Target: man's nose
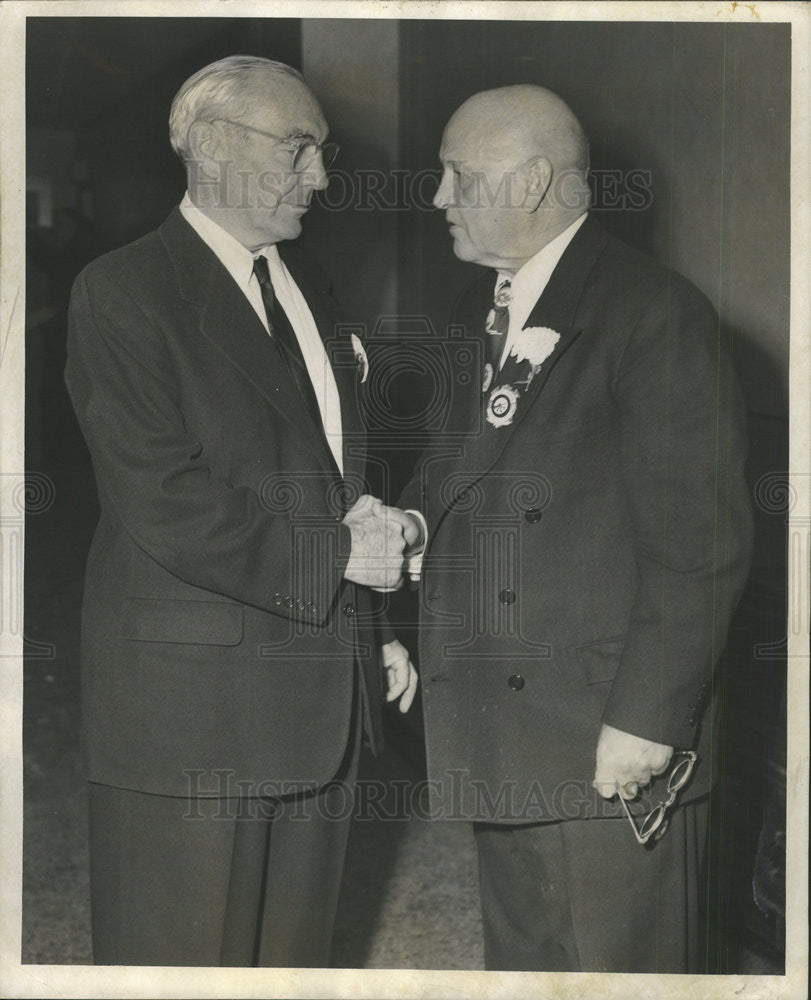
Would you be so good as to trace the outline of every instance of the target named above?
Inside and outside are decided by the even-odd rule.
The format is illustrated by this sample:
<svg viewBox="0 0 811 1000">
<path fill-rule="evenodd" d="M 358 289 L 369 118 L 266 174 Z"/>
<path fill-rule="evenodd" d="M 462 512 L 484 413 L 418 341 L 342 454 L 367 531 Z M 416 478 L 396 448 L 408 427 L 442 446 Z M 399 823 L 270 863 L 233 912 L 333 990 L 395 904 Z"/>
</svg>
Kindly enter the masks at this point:
<svg viewBox="0 0 811 1000">
<path fill-rule="evenodd" d="M 448 208 L 453 202 L 453 184 L 450 173 L 443 174 L 443 176 L 433 200 L 434 207 L 441 210 Z"/>
<path fill-rule="evenodd" d="M 321 151 L 318 151 L 311 161 L 307 165 L 301 176 L 301 182 L 308 187 L 317 190 L 324 190 L 328 185 L 329 178 L 325 168 Z"/>
</svg>

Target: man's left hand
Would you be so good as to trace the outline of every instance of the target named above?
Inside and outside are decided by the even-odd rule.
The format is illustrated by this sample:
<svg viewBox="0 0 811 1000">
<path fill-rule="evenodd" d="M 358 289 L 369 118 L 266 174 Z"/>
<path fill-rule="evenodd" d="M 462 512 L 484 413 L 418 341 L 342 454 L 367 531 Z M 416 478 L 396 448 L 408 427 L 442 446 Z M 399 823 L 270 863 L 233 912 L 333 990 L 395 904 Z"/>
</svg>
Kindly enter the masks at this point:
<svg viewBox="0 0 811 1000">
<path fill-rule="evenodd" d="M 419 520 L 412 512 L 402 510 L 396 507 L 382 506 L 375 509 L 376 516 L 388 518 L 401 526 L 406 545 L 405 552 L 406 557 L 416 549 L 421 548 L 425 543 L 422 525 Z"/>
<path fill-rule="evenodd" d="M 407 713 L 412 703 L 418 686 L 418 674 L 410 659 L 408 650 L 396 639 L 381 647 L 383 665 L 386 674 L 387 688 L 386 701 L 390 702 L 400 698 L 399 709 L 401 713 Z"/>
<path fill-rule="evenodd" d="M 647 785 L 652 777 L 666 771 L 673 752 L 673 747 L 646 740 L 604 724 L 601 730 L 596 751 L 596 769 L 593 787 L 608 800 L 618 793 L 625 799 L 633 799 L 641 786 Z"/>
</svg>

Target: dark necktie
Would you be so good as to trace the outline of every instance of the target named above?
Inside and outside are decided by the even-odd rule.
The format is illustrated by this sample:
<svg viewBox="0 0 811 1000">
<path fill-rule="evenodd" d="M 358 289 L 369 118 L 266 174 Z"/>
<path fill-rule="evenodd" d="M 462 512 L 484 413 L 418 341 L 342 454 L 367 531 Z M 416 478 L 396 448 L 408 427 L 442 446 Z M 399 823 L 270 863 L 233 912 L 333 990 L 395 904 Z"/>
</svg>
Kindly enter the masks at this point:
<svg viewBox="0 0 811 1000">
<path fill-rule="evenodd" d="M 488 359 L 493 367 L 494 372 L 497 372 L 509 326 L 509 305 L 512 299 L 510 280 L 502 283 L 497 289 L 494 295 L 493 306 L 488 314 L 485 326 L 488 337 L 487 349 L 488 353 Z"/>
<path fill-rule="evenodd" d="M 276 298 L 269 272 L 268 261 L 263 254 L 254 259 L 253 272 L 259 283 L 271 336 L 277 346 L 290 374 L 318 427 L 323 431 L 322 418 L 311 380 L 295 333 L 281 305 Z"/>
</svg>

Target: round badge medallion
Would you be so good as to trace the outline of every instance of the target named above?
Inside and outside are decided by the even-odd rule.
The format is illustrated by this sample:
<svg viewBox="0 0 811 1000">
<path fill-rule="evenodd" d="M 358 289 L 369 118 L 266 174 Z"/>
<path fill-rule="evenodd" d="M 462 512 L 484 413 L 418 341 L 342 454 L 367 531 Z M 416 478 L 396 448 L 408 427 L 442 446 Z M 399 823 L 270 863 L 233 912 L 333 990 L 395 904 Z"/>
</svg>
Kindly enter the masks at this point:
<svg viewBox="0 0 811 1000">
<path fill-rule="evenodd" d="M 517 406 L 519 395 L 516 389 L 511 385 L 499 386 L 492 390 L 487 407 L 486 418 L 490 424 L 497 427 L 508 425 L 512 422 Z"/>
</svg>

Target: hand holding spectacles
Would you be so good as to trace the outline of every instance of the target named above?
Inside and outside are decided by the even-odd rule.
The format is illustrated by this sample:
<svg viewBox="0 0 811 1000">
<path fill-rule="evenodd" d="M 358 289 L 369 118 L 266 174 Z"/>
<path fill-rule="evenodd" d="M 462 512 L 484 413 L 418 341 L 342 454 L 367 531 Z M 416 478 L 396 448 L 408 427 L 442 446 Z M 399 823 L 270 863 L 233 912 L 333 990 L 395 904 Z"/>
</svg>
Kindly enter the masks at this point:
<svg viewBox="0 0 811 1000">
<path fill-rule="evenodd" d="M 682 750 L 674 751 L 673 747 L 646 740 L 604 724 L 598 741 L 595 778 L 592 784 L 602 796 L 610 800 L 617 793 L 639 844 L 646 844 L 652 838 L 657 839 L 663 835 L 667 826 L 666 812 L 674 803 L 678 792 L 689 780 L 698 757 L 693 751 Z M 651 778 L 664 773 L 672 764 L 672 769 L 667 782 L 668 797 L 656 805 L 644 818 L 639 831 L 626 802 L 636 797 L 640 788 L 648 784 Z"/>
<path fill-rule="evenodd" d="M 653 742 L 604 724 L 601 729 L 596 752 L 596 767 L 593 785 L 602 796 L 610 800 L 617 793 L 626 798 L 635 798 L 639 788 L 649 783 L 651 777 L 661 774 L 666 770 L 673 752 L 673 747 Z"/>
<path fill-rule="evenodd" d="M 667 811 L 675 802 L 678 791 L 687 784 L 693 772 L 697 759 L 697 753 L 689 750 L 676 750 L 670 761 L 674 764 L 667 781 L 666 789 L 668 794 L 667 799 L 662 800 L 646 814 L 639 829 L 626 803 L 624 795 L 620 795 L 620 800 L 639 844 L 644 845 L 652 839 L 657 842 L 666 832 L 669 821 Z"/>
</svg>

